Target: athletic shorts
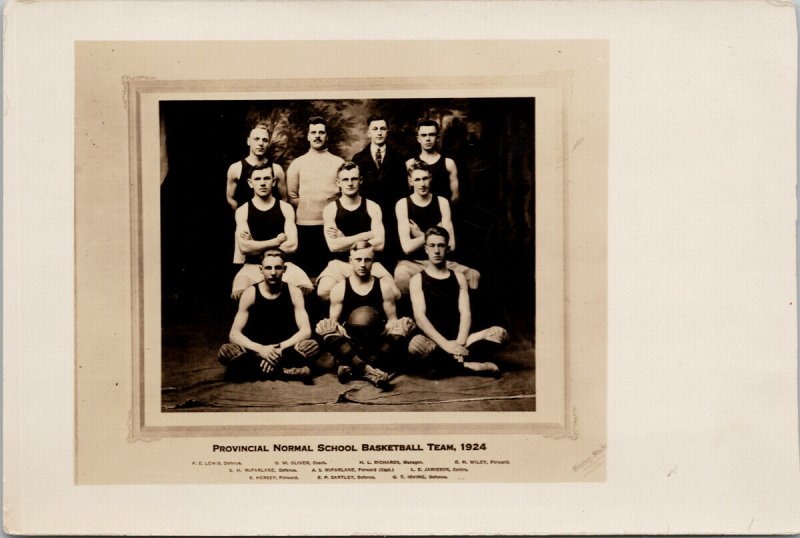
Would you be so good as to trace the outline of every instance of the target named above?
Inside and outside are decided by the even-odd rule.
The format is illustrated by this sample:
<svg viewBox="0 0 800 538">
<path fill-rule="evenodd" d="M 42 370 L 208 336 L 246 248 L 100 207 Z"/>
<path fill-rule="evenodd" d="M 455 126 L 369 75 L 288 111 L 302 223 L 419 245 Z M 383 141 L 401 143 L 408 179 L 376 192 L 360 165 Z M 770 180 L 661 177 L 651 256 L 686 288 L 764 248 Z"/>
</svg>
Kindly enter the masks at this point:
<svg viewBox="0 0 800 538">
<path fill-rule="evenodd" d="M 339 260 L 331 260 L 316 280 L 318 284 L 325 277 L 333 279 L 337 283 L 353 275 L 353 269 L 350 263 Z M 371 275 L 376 278 L 391 277 L 391 275 L 385 267 L 378 262 L 374 262 L 371 269 Z"/>
<path fill-rule="evenodd" d="M 408 294 L 409 282 L 413 276 L 423 271 L 429 262 L 421 260 L 400 260 L 397 264 L 395 269 L 394 278 L 396 284 L 403 294 Z M 454 271 L 454 272 L 463 274 L 474 270 L 468 267 L 452 261 L 446 261 L 446 268 Z"/>
<path fill-rule="evenodd" d="M 239 271 L 233 280 L 232 291 L 234 293 L 243 291 L 249 287 L 264 280 L 263 273 L 259 264 L 245 264 Z M 304 293 L 313 289 L 313 285 L 311 281 L 304 271 L 298 266 L 290 262 L 286 262 L 286 268 L 282 280 L 286 283 L 297 287 L 304 291 Z"/>
</svg>

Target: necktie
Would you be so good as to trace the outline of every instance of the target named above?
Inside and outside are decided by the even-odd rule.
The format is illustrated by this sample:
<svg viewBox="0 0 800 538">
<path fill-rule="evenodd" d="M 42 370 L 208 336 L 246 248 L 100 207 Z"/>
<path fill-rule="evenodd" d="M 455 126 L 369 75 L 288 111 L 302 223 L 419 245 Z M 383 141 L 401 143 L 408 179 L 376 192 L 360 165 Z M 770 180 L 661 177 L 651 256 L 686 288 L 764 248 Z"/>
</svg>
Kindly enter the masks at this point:
<svg viewBox="0 0 800 538">
<path fill-rule="evenodd" d="M 380 169 L 382 164 L 382 158 L 381 149 L 377 147 L 375 158 L 378 169 Z"/>
</svg>

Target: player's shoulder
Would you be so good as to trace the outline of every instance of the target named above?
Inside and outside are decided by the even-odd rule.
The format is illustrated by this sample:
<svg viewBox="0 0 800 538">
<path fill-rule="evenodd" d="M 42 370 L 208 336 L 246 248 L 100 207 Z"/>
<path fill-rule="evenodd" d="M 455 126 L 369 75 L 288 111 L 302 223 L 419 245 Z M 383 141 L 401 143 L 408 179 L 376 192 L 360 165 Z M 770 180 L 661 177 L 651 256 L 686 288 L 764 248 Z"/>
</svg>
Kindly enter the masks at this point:
<svg viewBox="0 0 800 538">
<path fill-rule="evenodd" d="M 235 217 L 237 218 L 242 217 L 246 217 L 248 213 L 248 209 L 249 203 L 244 203 L 235 210 Z"/>
<path fill-rule="evenodd" d="M 347 279 L 346 278 L 336 283 L 331 289 L 330 294 L 330 300 L 335 302 L 339 302 L 343 300 L 346 286 Z"/>
<path fill-rule="evenodd" d="M 323 209 L 323 215 L 332 215 L 336 213 L 337 209 L 337 203 L 338 199 L 336 199 L 326 204 Z"/>
<path fill-rule="evenodd" d="M 242 293 L 240 299 L 240 306 L 248 307 L 254 303 L 255 299 L 256 289 L 258 284 L 247 287 Z"/>
<path fill-rule="evenodd" d="M 366 203 L 366 207 L 368 212 L 380 212 L 381 210 L 379 205 L 375 202 L 369 199 L 365 198 L 364 199 Z"/>
<path fill-rule="evenodd" d="M 294 303 L 298 303 L 298 302 L 302 303 L 304 300 L 304 296 L 302 290 L 298 287 L 292 284 L 284 283 L 285 287 L 288 291 L 290 297 Z"/>
<path fill-rule="evenodd" d="M 242 164 L 241 160 L 238 160 L 229 165 L 228 170 L 228 175 L 231 176 L 234 174 L 238 177 L 242 169 Z"/>
<path fill-rule="evenodd" d="M 468 285 L 467 284 L 466 278 L 464 274 L 456 271 L 450 270 L 455 276 L 456 279 L 460 285 L 464 286 Z"/>
</svg>

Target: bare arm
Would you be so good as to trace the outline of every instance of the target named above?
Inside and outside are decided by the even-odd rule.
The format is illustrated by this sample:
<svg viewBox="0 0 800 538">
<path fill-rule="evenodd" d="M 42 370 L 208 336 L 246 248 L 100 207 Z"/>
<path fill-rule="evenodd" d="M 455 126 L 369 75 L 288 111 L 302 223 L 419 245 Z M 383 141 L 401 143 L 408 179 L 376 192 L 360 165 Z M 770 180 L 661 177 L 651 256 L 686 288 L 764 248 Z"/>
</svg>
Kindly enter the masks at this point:
<svg viewBox="0 0 800 538">
<path fill-rule="evenodd" d="M 355 243 L 359 241 L 368 241 L 373 239 L 373 233 L 371 230 L 350 236 L 344 236 L 341 231 L 337 228 L 335 220 L 337 208 L 335 202 L 330 202 L 323 210 L 323 222 L 325 233 L 326 244 L 331 252 L 346 252 Z"/>
<path fill-rule="evenodd" d="M 387 279 L 388 278 L 375 279 L 381 287 L 381 290 L 383 302 L 383 308 L 387 318 L 387 324 L 396 321 L 397 317 L 395 301 L 395 293 Z"/>
<path fill-rule="evenodd" d="M 471 324 L 471 308 L 469 300 L 468 288 L 465 277 L 459 273 L 455 273 L 459 286 L 458 306 L 460 317 L 459 330 L 456 340 L 461 346 L 466 346 L 467 341 Z"/>
<path fill-rule="evenodd" d="M 411 225 L 408 216 L 408 211 L 406 199 L 402 198 L 396 203 L 395 210 L 397 221 L 397 228 L 401 246 L 404 252 L 409 255 L 421 248 L 425 241 L 424 236 L 413 237 L 411 233 Z"/>
<path fill-rule="evenodd" d="M 459 200 L 460 196 L 459 191 L 459 185 L 457 168 L 454 159 L 446 158 L 445 162 L 445 166 L 449 174 L 449 178 L 451 194 L 451 201 L 455 203 Z"/>
<path fill-rule="evenodd" d="M 279 204 L 285 220 L 284 229 L 284 234 L 286 237 L 286 241 L 280 244 L 280 250 L 287 253 L 294 253 L 298 247 L 298 234 L 295 219 L 295 213 L 293 207 L 288 203 L 280 201 L 275 201 Z"/>
<path fill-rule="evenodd" d="M 452 221 L 450 205 L 446 199 L 442 197 L 437 197 L 442 217 L 440 225 L 447 230 L 450 235 L 449 243 L 448 244 L 450 252 L 455 251 L 456 245 L 454 227 Z"/>
<path fill-rule="evenodd" d="M 296 159 L 289 166 L 286 175 L 287 195 L 289 203 L 296 208 L 299 202 L 299 165 Z"/>
<path fill-rule="evenodd" d="M 282 167 L 279 164 L 275 163 L 273 165 L 273 169 L 276 179 L 276 184 L 278 192 L 278 198 L 284 201 L 288 201 L 288 191 L 287 184 L 286 175 Z"/>
<path fill-rule="evenodd" d="M 277 236 L 269 240 L 255 240 L 251 238 L 247 221 L 247 205 L 244 205 L 237 209 L 235 214 L 236 224 L 236 237 L 239 248 L 244 255 L 258 255 L 271 248 L 277 248 L 287 239 L 285 233 L 281 233 Z"/>
<path fill-rule="evenodd" d="M 239 302 L 239 306 L 229 333 L 229 339 L 231 343 L 238 344 L 246 349 L 260 354 L 262 350 L 263 346 L 251 340 L 244 335 L 243 332 L 249 318 L 249 308 L 255 303 L 255 288 L 251 286 L 243 292 Z"/>
<path fill-rule="evenodd" d="M 238 161 L 230 165 L 227 172 L 226 197 L 228 205 L 236 212 L 237 207 L 237 203 L 234 197 L 239 176 L 241 173 L 241 161 Z"/>
<path fill-rule="evenodd" d="M 372 245 L 375 251 L 382 252 L 385 244 L 385 230 L 382 221 L 382 214 L 380 206 L 374 202 L 365 199 L 367 206 L 367 211 L 371 218 L 371 229 L 372 237 L 369 241 Z"/>
<path fill-rule="evenodd" d="M 338 322 L 342 312 L 345 287 L 345 281 L 343 280 L 334 285 L 334 286 L 331 290 L 329 300 L 330 300 L 329 317 L 331 319 Z"/>
<path fill-rule="evenodd" d="M 280 343 L 281 349 L 286 349 L 291 347 L 306 339 L 310 338 L 311 334 L 310 321 L 304 305 L 304 298 L 302 293 L 299 288 L 289 285 L 288 288 L 294 308 L 294 314 L 296 323 L 298 327 L 298 331 L 293 335 Z"/>
</svg>

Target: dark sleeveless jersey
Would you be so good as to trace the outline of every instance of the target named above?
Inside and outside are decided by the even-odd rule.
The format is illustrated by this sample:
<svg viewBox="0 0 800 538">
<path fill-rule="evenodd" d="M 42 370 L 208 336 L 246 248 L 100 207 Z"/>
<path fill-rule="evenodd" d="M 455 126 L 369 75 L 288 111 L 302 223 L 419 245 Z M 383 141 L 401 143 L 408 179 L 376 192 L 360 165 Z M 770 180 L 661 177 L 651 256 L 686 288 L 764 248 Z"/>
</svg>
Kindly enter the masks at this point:
<svg viewBox="0 0 800 538">
<path fill-rule="evenodd" d="M 246 337 L 255 342 L 264 345 L 272 345 L 287 339 L 296 333 L 298 329 L 294 314 L 294 309 L 287 283 L 282 283 L 279 296 L 275 299 L 268 299 L 262 295 L 258 284 L 254 285 L 255 289 L 255 301 L 249 310 L 249 317 L 243 332 Z"/>
<path fill-rule="evenodd" d="M 440 224 L 442 216 L 438 198 L 434 195 L 430 203 L 426 206 L 419 206 L 414 203 L 410 196 L 406 198 L 408 216 L 410 220 L 415 222 L 424 234 L 430 227 Z M 412 253 L 412 259 L 426 260 L 427 256 L 423 247 Z"/>
<path fill-rule="evenodd" d="M 386 323 L 385 313 L 383 309 L 383 298 L 380 283 L 377 278 L 373 278 L 373 284 L 371 290 L 365 295 L 359 294 L 352 288 L 349 277 L 345 281 L 345 290 L 342 305 L 342 311 L 340 317 L 341 322 L 346 322 L 349 317 L 351 312 L 360 307 L 367 306 L 374 308 L 379 314 L 382 320 L 382 326 Z"/>
<path fill-rule="evenodd" d="M 241 159 L 241 172 L 236 184 L 236 188 L 234 194 L 234 198 L 237 204 L 237 207 L 245 204 L 252 200 L 254 193 L 252 188 L 248 184 L 248 180 L 253 166 L 248 163 L 246 159 Z"/>
<path fill-rule="evenodd" d="M 371 218 L 367 211 L 367 200 L 362 197 L 360 205 L 355 209 L 351 211 L 344 208 L 338 199 L 335 201 L 337 209 L 335 219 L 336 227 L 346 236 L 351 236 L 371 230 Z M 349 259 L 349 251 L 334 253 L 334 258 L 346 261 Z"/>
<path fill-rule="evenodd" d="M 450 187 L 450 174 L 446 167 L 446 157 L 441 154 L 439 159 L 436 163 L 428 165 L 431 176 L 431 192 L 436 196 L 441 196 L 450 201 L 452 194 Z"/>
<path fill-rule="evenodd" d="M 254 240 L 260 241 L 273 239 L 279 234 L 284 232 L 285 218 L 280 208 L 280 202 L 276 199 L 272 207 L 265 211 L 260 210 L 254 206 L 252 199 L 247 206 L 247 222 L 251 235 Z M 262 255 L 246 255 L 246 263 L 255 264 L 261 264 Z"/>
<path fill-rule="evenodd" d="M 420 273 L 422 280 L 422 290 L 426 307 L 426 316 L 440 334 L 449 340 L 455 340 L 458 334 L 460 319 L 460 315 L 458 307 L 459 285 L 455 274 L 452 270 L 448 270 L 449 276 L 442 280 L 431 277 L 425 270 Z"/>
<path fill-rule="evenodd" d="M 241 206 L 251 201 L 254 195 L 253 189 L 249 186 L 248 182 L 253 166 L 245 159 L 241 159 L 241 172 L 236 183 L 236 188 L 234 192 L 234 199 L 237 203 L 237 207 Z M 272 194 L 277 200 L 280 196 L 276 180 L 275 184 L 273 185 Z"/>
</svg>

